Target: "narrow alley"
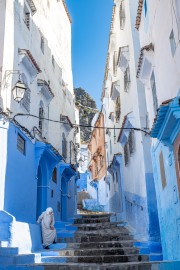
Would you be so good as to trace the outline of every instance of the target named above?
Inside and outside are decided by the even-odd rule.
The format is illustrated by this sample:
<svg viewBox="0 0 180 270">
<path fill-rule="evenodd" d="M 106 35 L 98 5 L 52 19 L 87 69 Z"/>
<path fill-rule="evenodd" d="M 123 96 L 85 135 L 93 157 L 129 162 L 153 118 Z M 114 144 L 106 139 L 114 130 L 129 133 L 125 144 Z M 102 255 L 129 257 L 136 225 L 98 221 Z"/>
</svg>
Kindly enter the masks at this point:
<svg viewBox="0 0 180 270">
<path fill-rule="evenodd" d="M 62 269 L 105 270 L 180 270 L 180 60 L 180 0 L 4 0 L 0 0 L 0 270 L 58 270 Z"/>
</svg>

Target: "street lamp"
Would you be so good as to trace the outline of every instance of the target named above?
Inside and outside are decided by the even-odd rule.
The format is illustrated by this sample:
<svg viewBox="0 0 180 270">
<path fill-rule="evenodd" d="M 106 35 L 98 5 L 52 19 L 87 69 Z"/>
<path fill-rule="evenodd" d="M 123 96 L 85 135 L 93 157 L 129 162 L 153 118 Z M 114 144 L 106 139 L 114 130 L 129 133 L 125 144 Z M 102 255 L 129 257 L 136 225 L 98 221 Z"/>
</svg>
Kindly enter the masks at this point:
<svg viewBox="0 0 180 270">
<path fill-rule="evenodd" d="M 25 92 L 27 88 L 25 84 L 19 79 L 16 84 L 12 90 L 13 96 L 15 101 L 19 102 L 18 103 L 23 99 Z"/>
<path fill-rule="evenodd" d="M 83 166 L 84 162 L 84 161 L 81 156 L 78 161 L 78 162 L 81 168 Z"/>
</svg>

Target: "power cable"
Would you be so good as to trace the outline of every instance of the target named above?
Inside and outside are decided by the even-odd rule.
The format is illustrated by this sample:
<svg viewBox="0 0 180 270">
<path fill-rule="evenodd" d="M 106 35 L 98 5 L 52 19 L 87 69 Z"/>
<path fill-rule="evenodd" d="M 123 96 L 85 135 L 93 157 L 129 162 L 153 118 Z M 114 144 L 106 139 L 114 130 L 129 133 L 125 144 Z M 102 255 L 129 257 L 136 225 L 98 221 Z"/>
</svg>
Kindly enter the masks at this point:
<svg viewBox="0 0 180 270">
<path fill-rule="evenodd" d="M 124 127 L 109 127 L 97 126 L 99 127 L 90 125 L 74 124 L 72 123 L 73 128 L 81 127 L 90 128 L 100 129 L 115 130 L 130 130 L 141 131 L 145 133 L 145 135 L 150 135 L 150 132 L 147 132 L 145 127 L 144 129 L 133 127 L 126 128 Z M 50 122 L 58 123 L 67 124 L 69 125 L 70 124 L 63 121 L 50 119 L 49 118 L 41 117 L 31 114 L 28 114 L 18 113 L 13 116 L 13 120 L 17 120 L 14 118 L 21 116 L 25 116 L 29 117 L 30 116 L 38 119 L 45 120 L 49 121 Z"/>
</svg>

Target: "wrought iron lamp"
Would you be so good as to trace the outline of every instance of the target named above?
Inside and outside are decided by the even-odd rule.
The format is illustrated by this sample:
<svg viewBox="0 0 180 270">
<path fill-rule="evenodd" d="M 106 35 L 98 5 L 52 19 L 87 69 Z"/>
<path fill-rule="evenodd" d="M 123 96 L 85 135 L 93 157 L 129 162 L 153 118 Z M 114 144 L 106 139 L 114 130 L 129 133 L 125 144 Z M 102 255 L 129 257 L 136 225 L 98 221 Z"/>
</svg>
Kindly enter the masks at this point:
<svg viewBox="0 0 180 270">
<path fill-rule="evenodd" d="M 15 101 L 19 102 L 18 103 L 23 99 L 25 92 L 27 88 L 25 84 L 19 79 L 16 84 L 12 90 L 13 96 Z"/>
</svg>

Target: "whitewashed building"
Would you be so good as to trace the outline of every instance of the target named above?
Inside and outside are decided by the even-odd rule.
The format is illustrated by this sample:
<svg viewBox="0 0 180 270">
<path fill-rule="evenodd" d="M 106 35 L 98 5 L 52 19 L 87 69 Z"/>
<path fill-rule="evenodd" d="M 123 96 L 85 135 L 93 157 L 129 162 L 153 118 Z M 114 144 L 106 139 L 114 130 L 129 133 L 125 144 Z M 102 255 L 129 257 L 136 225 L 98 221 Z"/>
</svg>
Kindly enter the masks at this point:
<svg viewBox="0 0 180 270">
<path fill-rule="evenodd" d="M 14 216 L 17 222 L 35 223 L 39 214 L 49 206 L 53 207 L 56 221 L 65 220 L 72 217 L 76 211 L 75 196 L 76 191 L 75 182 L 77 177 L 76 168 L 77 158 L 76 129 L 73 125 L 75 121 L 75 110 L 71 61 L 71 19 L 64 0 L 1 0 L 0 5 L 0 107 L 0 184 L 1 188 L 0 201 L 0 210 L 5 211 Z M 19 80 L 24 83 L 26 90 L 23 98 L 19 103 L 14 98 L 12 92 Z"/>
<path fill-rule="evenodd" d="M 152 157 L 158 208 L 158 212 L 163 253 L 164 260 L 180 260 L 179 242 L 180 229 L 180 217 L 179 213 L 180 201 L 180 112 L 180 44 L 180 1 L 176 0 L 170 1 L 166 0 L 154 1 L 146 0 L 138 2 L 138 8 L 135 26 L 139 32 L 141 49 L 139 55 L 139 59 L 137 69 L 137 78 L 144 84 L 148 115 L 148 126 L 151 131 L 151 135 L 154 139 L 152 141 Z"/>
<path fill-rule="evenodd" d="M 140 46 L 138 32 L 135 26 L 138 5 L 138 1 L 116 0 L 113 9 L 105 73 L 102 94 L 103 112 L 105 116 L 106 138 L 106 142 L 108 171 L 106 179 L 106 182 L 109 187 L 108 197 L 109 201 L 109 212 L 116 212 L 118 219 L 126 219 L 137 235 L 142 239 L 150 240 L 154 241 L 159 240 L 159 226 L 158 222 L 156 198 L 150 151 L 151 139 L 148 133 L 147 112 L 146 101 L 143 84 L 137 80 L 136 75 L 139 57 Z"/>
</svg>

